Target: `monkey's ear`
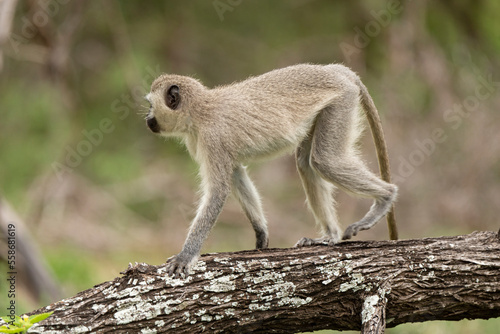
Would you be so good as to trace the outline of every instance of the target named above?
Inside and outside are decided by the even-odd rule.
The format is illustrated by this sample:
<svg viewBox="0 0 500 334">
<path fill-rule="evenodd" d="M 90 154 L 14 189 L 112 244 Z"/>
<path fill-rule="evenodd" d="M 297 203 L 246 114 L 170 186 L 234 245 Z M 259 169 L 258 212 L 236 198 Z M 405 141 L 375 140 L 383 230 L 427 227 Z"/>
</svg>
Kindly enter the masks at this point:
<svg viewBox="0 0 500 334">
<path fill-rule="evenodd" d="M 178 106 L 180 102 L 180 99 L 179 88 L 177 85 L 173 85 L 168 88 L 168 89 L 165 94 L 165 102 L 167 106 L 171 109 L 175 110 Z"/>
</svg>

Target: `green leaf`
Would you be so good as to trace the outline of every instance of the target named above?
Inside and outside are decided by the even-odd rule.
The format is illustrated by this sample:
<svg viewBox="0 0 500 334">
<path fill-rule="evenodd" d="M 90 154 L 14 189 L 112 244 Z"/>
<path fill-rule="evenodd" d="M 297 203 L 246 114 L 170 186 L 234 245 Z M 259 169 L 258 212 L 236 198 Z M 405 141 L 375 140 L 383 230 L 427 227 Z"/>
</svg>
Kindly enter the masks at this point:
<svg viewBox="0 0 500 334">
<path fill-rule="evenodd" d="M 21 318 L 21 317 L 16 315 L 15 318 L 14 322 L 13 320 L 13 325 L 18 326 L 16 327 L 20 327 L 23 323 L 24 322 Z"/>
<path fill-rule="evenodd" d="M 10 316 L 4 316 L 0 317 L 0 320 L 1 318 L 4 322 L 9 323 L 12 321 Z"/>
<path fill-rule="evenodd" d="M 47 313 L 43 313 L 30 316 L 29 319 L 30 323 L 33 324 L 44 320 L 53 314 L 53 312 L 49 312 Z"/>
<path fill-rule="evenodd" d="M 1 326 L 0 329 L 0 333 L 20 333 L 24 332 L 24 329 L 22 328 L 10 328 L 5 326 Z"/>
</svg>

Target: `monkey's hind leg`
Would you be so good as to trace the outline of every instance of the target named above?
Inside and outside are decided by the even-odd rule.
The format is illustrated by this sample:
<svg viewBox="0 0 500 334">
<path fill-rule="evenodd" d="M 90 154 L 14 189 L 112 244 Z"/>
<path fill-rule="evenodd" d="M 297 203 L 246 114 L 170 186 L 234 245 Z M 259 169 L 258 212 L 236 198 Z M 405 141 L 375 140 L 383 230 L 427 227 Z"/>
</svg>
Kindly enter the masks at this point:
<svg viewBox="0 0 500 334">
<path fill-rule="evenodd" d="M 267 223 L 264 215 L 260 198 L 254 185 L 247 174 L 245 167 L 239 166 L 233 171 L 232 180 L 232 185 L 233 193 L 238 200 L 251 223 L 256 235 L 256 248 L 260 249 L 268 247 L 268 236 Z"/>
<path fill-rule="evenodd" d="M 323 179 L 310 165 L 311 139 L 308 138 L 299 146 L 296 152 L 296 158 L 297 166 L 306 194 L 308 204 L 313 214 L 318 225 L 321 227 L 323 236 L 322 238 L 314 239 L 304 237 L 297 242 L 295 246 L 298 247 L 316 244 L 323 244 L 332 245 L 338 243 L 341 239 L 341 230 L 338 224 L 338 220 L 335 209 L 333 195 L 335 188 L 331 183 Z"/>
<path fill-rule="evenodd" d="M 349 239 L 360 231 L 369 229 L 377 223 L 390 210 L 397 193 L 397 187 L 382 180 L 366 168 L 353 146 L 355 142 L 356 132 L 357 114 L 357 104 L 351 103 L 357 100 L 344 99 L 340 104 L 324 109 L 318 117 L 315 128 L 311 156 L 311 165 L 322 177 L 348 192 L 359 196 L 373 198 L 374 203 L 366 215 L 359 221 L 349 226 L 344 233 L 343 239 Z"/>
<path fill-rule="evenodd" d="M 328 164 L 316 164 L 316 168 L 327 178 L 348 192 L 359 196 L 374 198 L 374 202 L 370 209 L 362 219 L 355 223 L 350 225 L 344 232 L 343 239 L 349 239 L 356 235 L 360 231 L 369 229 L 375 225 L 378 221 L 388 213 L 396 197 L 397 191 L 397 187 L 391 184 L 384 182 L 366 168 L 361 160 L 355 159 L 342 158 L 334 163 Z"/>
</svg>

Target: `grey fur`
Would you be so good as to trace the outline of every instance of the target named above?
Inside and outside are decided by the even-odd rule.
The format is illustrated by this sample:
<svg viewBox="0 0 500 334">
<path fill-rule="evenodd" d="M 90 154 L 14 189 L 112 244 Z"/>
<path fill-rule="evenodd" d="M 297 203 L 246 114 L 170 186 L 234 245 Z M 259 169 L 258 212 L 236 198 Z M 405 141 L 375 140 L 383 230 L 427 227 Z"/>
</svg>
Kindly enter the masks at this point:
<svg viewBox="0 0 500 334">
<path fill-rule="evenodd" d="M 397 194 L 397 186 L 391 185 L 387 151 L 378 113 L 369 94 L 357 75 L 345 66 L 336 64 L 328 65 L 301 64 L 272 71 L 234 84 L 208 89 L 195 79 L 183 76 L 165 74 L 155 80 L 147 97 L 151 107 L 146 121 L 151 130 L 164 136 L 176 136 L 182 138 L 191 155 L 200 165 L 203 193 L 200 205 L 181 252 L 168 262 L 167 273 L 177 276 L 188 274 L 190 266 L 196 261 L 203 243 L 214 224 L 231 190 L 241 204 L 256 233 L 256 248 L 266 248 L 268 244 L 267 225 L 259 196 L 243 165 L 251 160 L 270 157 L 296 149 L 297 165 L 311 211 L 324 234 L 320 239 L 303 238 L 296 245 L 301 246 L 324 243 L 335 244 L 375 225 L 387 213 L 391 238 L 397 238 L 392 206 Z M 356 195 L 373 198 L 374 204 L 364 218 L 348 227 L 342 236 L 332 197 L 335 186 Z M 376 176 L 366 168 L 356 151 L 356 143 L 361 131 L 359 112 L 359 105 L 365 110 L 374 138 L 383 180 Z"/>
</svg>

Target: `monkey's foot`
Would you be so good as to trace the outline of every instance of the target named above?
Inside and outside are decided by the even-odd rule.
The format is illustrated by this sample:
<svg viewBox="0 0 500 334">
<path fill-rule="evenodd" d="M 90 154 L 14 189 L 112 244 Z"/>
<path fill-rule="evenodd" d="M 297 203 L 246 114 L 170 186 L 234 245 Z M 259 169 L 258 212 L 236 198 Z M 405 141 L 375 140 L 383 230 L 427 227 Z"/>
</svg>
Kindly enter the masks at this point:
<svg viewBox="0 0 500 334">
<path fill-rule="evenodd" d="M 354 223 L 347 227 L 342 238 L 344 240 L 350 239 L 354 236 L 356 236 L 359 231 L 365 230 L 368 228 L 363 228 L 363 226 L 361 225 L 356 225 L 356 223 Z"/>
<path fill-rule="evenodd" d="M 338 239 L 332 238 L 325 238 L 327 237 L 321 238 L 316 238 L 316 239 L 304 237 L 304 238 L 300 239 L 294 246 L 295 247 L 300 247 L 316 245 L 321 245 L 332 246 L 338 243 L 339 241 Z"/>
<path fill-rule="evenodd" d="M 184 278 L 188 276 L 190 272 L 191 264 L 196 261 L 196 258 L 188 258 L 179 254 L 167 260 L 166 269 L 167 275 L 176 278 Z"/>
</svg>

